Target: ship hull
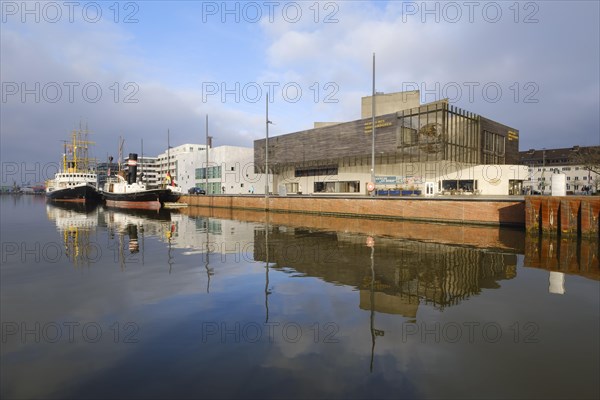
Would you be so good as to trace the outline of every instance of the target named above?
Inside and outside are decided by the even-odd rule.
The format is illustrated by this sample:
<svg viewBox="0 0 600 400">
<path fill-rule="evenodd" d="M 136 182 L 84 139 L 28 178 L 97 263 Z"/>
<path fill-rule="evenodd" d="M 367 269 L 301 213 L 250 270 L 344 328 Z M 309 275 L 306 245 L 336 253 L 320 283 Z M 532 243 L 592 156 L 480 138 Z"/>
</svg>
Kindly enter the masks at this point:
<svg viewBox="0 0 600 400">
<path fill-rule="evenodd" d="M 137 192 L 124 193 L 102 192 L 104 198 L 108 207 L 144 209 L 160 209 L 161 206 L 166 200 L 170 194 L 167 190 L 161 189 L 157 189 L 153 190 L 148 190 Z"/>
<path fill-rule="evenodd" d="M 79 186 L 49 191 L 46 192 L 46 199 L 50 201 L 57 202 L 89 203 L 99 203 L 102 199 L 100 193 L 96 189 L 96 188 L 90 185 L 83 185 Z"/>
<path fill-rule="evenodd" d="M 167 190 L 167 193 L 164 193 L 160 198 L 160 202 L 164 204 L 165 203 L 174 203 L 178 201 L 181 196 L 181 194 L 172 192 L 173 191 Z"/>
</svg>

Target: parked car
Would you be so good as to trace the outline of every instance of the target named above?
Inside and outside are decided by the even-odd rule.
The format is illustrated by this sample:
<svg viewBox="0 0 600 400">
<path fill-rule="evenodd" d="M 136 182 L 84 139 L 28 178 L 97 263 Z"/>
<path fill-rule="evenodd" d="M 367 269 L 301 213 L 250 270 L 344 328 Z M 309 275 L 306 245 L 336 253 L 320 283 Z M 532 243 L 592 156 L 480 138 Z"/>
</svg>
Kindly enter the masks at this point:
<svg viewBox="0 0 600 400">
<path fill-rule="evenodd" d="M 188 190 L 189 195 L 190 194 L 200 195 L 204 195 L 206 194 L 205 190 L 198 187 L 193 187 Z"/>
</svg>

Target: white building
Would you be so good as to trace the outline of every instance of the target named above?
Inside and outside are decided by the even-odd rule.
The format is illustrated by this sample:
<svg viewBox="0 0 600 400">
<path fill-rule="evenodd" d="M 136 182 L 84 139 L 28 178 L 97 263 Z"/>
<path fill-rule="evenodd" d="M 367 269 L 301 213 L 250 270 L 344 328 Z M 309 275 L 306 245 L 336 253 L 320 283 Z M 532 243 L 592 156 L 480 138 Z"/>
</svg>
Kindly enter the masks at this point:
<svg viewBox="0 0 600 400">
<path fill-rule="evenodd" d="M 160 179 L 164 181 L 168 170 L 174 178 L 176 182 L 186 192 L 193 187 L 197 187 L 207 190 L 207 194 L 247 194 L 252 193 L 259 194 L 264 193 L 265 180 L 263 174 L 255 174 L 254 161 L 254 149 L 237 146 L 230 146 L 208 147 L 208 155 L 206 145 L 194 144 L 183 144 L 164 152 L 158 156 L 159 173 Z M 206 187 L 208 177 L 208 190 Z M 207 166 L 207 155 L 208 157 L 208 169 Z"/>
<path fill-rule="evenodd" d="M 590 193 L 597 193 L 600 189 L 600 175 L 587 169 L 586 167 L 577 162 L 576 152 L 598 149 L 595 147 L 582 147 L 576 146 L 571 148 L 547 149 L 538 150 L 532 149 L 526 151 L 520 152 L 521 162 L 528 167 L 528 175 L 527 179 L 524 183 L 524 187 L 527 193 L 551 194 L 552 188 L 552 175 L 557 174 L 564 174 L 566 183 L 566 194 L 580 195 Z"/>
<path fill-rule="evenodd" d="M 156 188 L 160 185 L 161 181 L 160 176 L 160 170 L 159 166 L 158 157 L 149 157 L 145 156 L 143 157 L 138 157 L 137 164 L 137 180 L 142 181 L 146 184 L 148 188 Z M 127 171 L 128 167 L 128 162 L 129 156 L 122 162 L 122 169 Z"/>
</svg>

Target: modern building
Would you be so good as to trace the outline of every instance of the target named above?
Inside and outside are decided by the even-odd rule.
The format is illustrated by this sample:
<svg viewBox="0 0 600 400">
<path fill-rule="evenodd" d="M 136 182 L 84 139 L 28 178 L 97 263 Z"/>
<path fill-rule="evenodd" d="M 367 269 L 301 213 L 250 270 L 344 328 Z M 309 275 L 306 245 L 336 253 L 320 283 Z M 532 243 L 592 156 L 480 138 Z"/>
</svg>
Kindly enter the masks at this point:
<svg viewBox="0 0 600 400">
<path fill-rule="evenodd" d="M 259 194 L 264 193 L 265 184 L 263 175 L 255 173 L 253 149 L 239 146 L 229 146 L 209 147 L 198 144 L 183 144 L 164 152 L 158 156 L 158 169 L 159 181 L 164 180 L 168 170 L 174 178 L 176 182 L 186 192 L 192 187 L 198 187 L 206 190 L 207 194 L 247 194 L 252 193 Z"/>
<path fill-rule="evenodd" d="M 207 194 L 264 194 L 265 184 L 265 174 L 257 173 L 254 163 L 254 152 L 252 148 L 241 147 L 237 146 L 221 146 L 208 149 L 208 169 L 205 160 L 201 168 L 196 168 L 194 179 L 195 186 L 206 190 Z M 206 185 L 208 179 L 208 188 Z"/>
<path fill-rule="evenodd" d="M 161 183 L 160 174 L 160 166 L 158 161 L 158 157 L 152 157 L 144 156 L 142 157 L 138 157 L 137 162 L 137 180 L 145 183 L 148 188 L 158 188 Z M 122 169 L 127 172 L 128 166 L 129 156 L 122 162 Z"/>
<path fill-rule="evenodd" d="M 362 119 L 349 122 L 335 123 L 318 122 L 312 129 L 269 138 L 268 170 L 273 174 L 272 192 L 315 194 L 330 193 L 367 194 L 369 183 L 373 184 L 378 195 L 409 193 L 428 195 L 443 194 L 483 194 L 498 195 L 521 194 L 523 181 L 527 178 L 527 168 L 519 165 L 519 130 L 449 104 L 447 99 L 421 105 L 419 91 L 387 94 L 377 94 L 375 98 L 375 144 L 373 149 L 372 97 L 362 97 Z M 254 160 L 258 173 L 265 170 L 265 138 L 254 142 Z"/>
<path fill-rule="evenodd" d="M 168 149 L 158 155 L 158 179 L 159 183 L 164 183 L 168 172 L 175 179 L 176 183 L 181 186 L 186 191 L 195 185 L 195 169 L 202 165 L 203 162 L 206 163 L 206 145 L 188 143 Z"/>
<path fill-rule="evenodd" d="M 583 147 L 576 146 L 568 148 L 546 149 L 537 150 L 533 149 L 520 152 L 520 162 L 528 167 L 528 176 L 524 183 L 524 190 L 528 193 L 550 194 L 552 190 L 552 174 L 565 174 L 566 194 L 578 194 L 597 193 L 600 189 L 600 177 L 598 173 L 591 170 L 585 165 L 586 160 L 593 162 L 594 156 L 599 167 L 598 157 L 600 157 L 600 146 Z"/>
</svg>

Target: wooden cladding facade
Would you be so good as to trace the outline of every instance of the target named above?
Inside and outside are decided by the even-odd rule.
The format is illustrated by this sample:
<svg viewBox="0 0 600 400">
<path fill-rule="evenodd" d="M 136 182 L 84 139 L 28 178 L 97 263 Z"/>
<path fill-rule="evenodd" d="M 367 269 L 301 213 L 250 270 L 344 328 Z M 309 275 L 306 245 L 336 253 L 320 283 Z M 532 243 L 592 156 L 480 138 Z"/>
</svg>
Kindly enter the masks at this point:
<svg viewBox="0 0 600 400">
<path fill-rule="evenodd" d="M 517 164 L 519 159 L 518 146 L 518 130 L 450 105 L 445 101 L 439 101 L 408 110 L 376 117 L 376 126 L 375 151 L 377 163 L 387 160 L 396 163 L 428 162 L 445 160 L 469 164 L 481 164 L 490 159 L 494 159 L 497 164 Z M 282 135 L 269 138 L 269 169 L 276 173 L 289 166 L 334 165 L 353 159 L 370 159 L 372 146 L 372 119 L 368 118 L 349 122 Z M 265 163 L 265 138 L 254 141 L 254 159 L 257 172 L 263 172 Z M 493 136 L 497 142 L 501 141 L 497 154 L 484 154 L 483 144 L 490 142 L 485 140 L 484 135 Z"/>
</svg>

